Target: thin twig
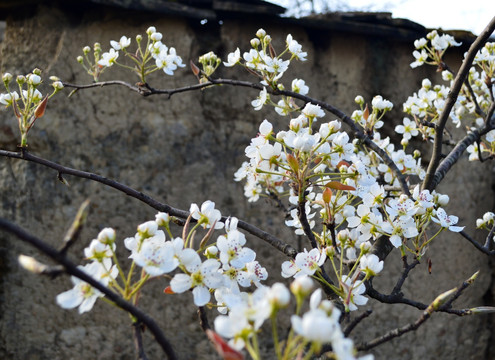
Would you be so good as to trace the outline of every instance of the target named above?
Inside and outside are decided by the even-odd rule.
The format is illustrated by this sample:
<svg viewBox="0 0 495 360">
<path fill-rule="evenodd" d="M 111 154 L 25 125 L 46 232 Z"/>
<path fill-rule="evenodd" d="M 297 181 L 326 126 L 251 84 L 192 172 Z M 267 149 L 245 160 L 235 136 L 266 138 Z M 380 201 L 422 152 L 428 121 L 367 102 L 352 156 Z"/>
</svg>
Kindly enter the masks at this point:
<svg viewBox="0 0 495 360">
<path fill-rule="evenodd" d="M 399 328 L 394 329 L 381 336 L 370 341 L 360 344 L 355 348 L 359 351 L 365 351 L 377 346 L 394 338 L 399 337 L 408 332 L 416 330 L 426 321 L 430 318 L 433 312 L 445 312 L 455 314 L 461 316 L 471 315 L 476 312 L 471 309 L 452 310 L 451 307 L 453 302 L 460 296 L 463 291 L 473 283 L 478 274 L 478 272 L 462 283 L 461 286 L 441 294 L 431 303 L 427 306 L 423 304 L 423 314 L 414 322 Z"/>
<path fill-rule="evenodd" d="M 81 205 L 71 226 L 64 237 L 63 241 L 63 245 L 59 251 L 62 253 L 66 253 L 70 246 L 77 241 L 84 225 L 87 216 L 89 203 L 89 199 L 84 201 Z"/>
<path fill-rule="evenodd" d="M 125 300 L 119 295 L 108 288 L 80 269 L 63 254 L 47 244 L 46 242 L 28 233 L 24 230 L 16 225 L 0 217 L 0 228 L 8 232 L 13 234 L 22 241 L 27 243 L 33 246 L 41 252 L 49 257 L 57 263 L 63 265 L 69 275 L 74 276 L 87 283 L 104 294 L 109 300 L 113 302 L 119 307 L 135 317 L 148 328 L 169 359 L 173 360 L 177 359 L 174 351 L 171 345 L 156 322 L 149 316 L 141 310 Z"/>
<path fill-rule="evenodd" d="M 367 342 L 358 345 L 356 348 L 359 351 L 366 351 L 375 347 L 381 344 L 389 341 L 394 338 L 399 337 L 408 332 L 416 330 L 426 321 L 430 318 L 433 312 L 435 311 L 432 302 L 425 310 L 418 320 L 403 327 L 394 329 L 379 337 Z"/>
<path fill-rule="evenodd" d="M 357 325 L 363 320 L 371 315 L 373 311 L 370 309 L 368 309 L 357 317 L 345 328 L 343 332 L 345 337 L 349 337 L 350 334 Z"/>
<path fill-rule="evenodd" d="M 159 211 L 168 213 L 173 216 L 185 219 L 189 216 L 189 212 L 181 209 L 174 208 L 166 204 L 160 202 L 145 194 L 118 182 L 104 177 L 97 174 L 69 168 L 56 163 L 36 156 L 23 149 L 20 153 L 3 150 L 0 150 L 0 156 L 2 156 L 24 160 L 36 163 L 53 169 L 61 173 L 98 182 L 118 190 L 131 197 L 135 198 L 140 201 Z M 238 227 L 263 240 L 286 255 L 293 258 L 297 253 L 296 249 L 274 236 L 244 221 L 239 220 Z M 225 221 L 228 217 L 224 216 L 221 221 Z"/>
<path fill-rule="evenodd" d="M 484 248 L 488 250 L 490 250 L 490 245 L 491 245 L 494 238 L 493 236 L 494 236 L 495 229 L 495 225 L 494 225 L 487 236 L 485 241 Z"/>
<path fill-rule="evenodd" d="M 472 244 L 480 251 L 487 255 L 491 255 L 489 256 L 495 255 L 495 250 L 489 250 L 489 248 L 480 244 L 470 236 L 470 235 L 463 231 L 460 231 L 459 234 L 469 241 Z"/>
<path fill-rule="evenodd" d="M 198 307 L 198 312 L 199 322 L 202 329 L 206 332 L 206 330 L 211 329 L 210 325 L 209 324 L 205 308 L 202 306 L 200 307 Z"/>
<path fill-rule="evenodd" d="M 392 295 L 396 295 L 400 294 L 403 285 L 411 270 L 417 266 L 420 262 L 420 261 L 416 258 L 412 264 L 408 265 L 407 263 L 407 259 L 404 255 L 404 270 L 401 276 L 398 280 L 391 293 Z"/>
<path fill-rule="evenodd" d="M 140 360 L 148 360 L 148 359 L 145 353 L 143 344 L 142 339 L 142 334 L 143 328 L 141 323 L 139 322 L 135 322 L 132 324 L 133 328 L 133 334 L 134 342 L 137 353 L 137 359 Z"/>
</svg>

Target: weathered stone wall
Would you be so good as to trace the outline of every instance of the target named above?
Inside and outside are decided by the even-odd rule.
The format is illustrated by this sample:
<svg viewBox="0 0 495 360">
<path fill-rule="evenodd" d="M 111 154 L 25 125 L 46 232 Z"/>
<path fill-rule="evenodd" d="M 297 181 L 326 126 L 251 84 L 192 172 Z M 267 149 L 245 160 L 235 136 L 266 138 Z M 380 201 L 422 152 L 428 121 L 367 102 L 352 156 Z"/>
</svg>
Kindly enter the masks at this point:
<svg viewBox="0 0 495 360">
<path fill-rule="evenodd" d="M 235 215 L 265 229 L 297 246 L 299 240 L 283 227 L 283 214 L 264 201 L 249 205 L 243 198 L 242 184 L 232 182 L 233 174 L 244 159 L 244 149 L 265 116 L 280 126 L 285 122 L 272 112 L 254 112 L 249 101 L 257 96 L 253 90 L 223 86 L 174 96 L 169 100 L 161 97 L 143 98 L 123 88 L 110 87 L 80 91 L 69 99 L 59 96 L 50 101 L 47 112 L 30 133 L 29 148 L 35 154 L 68 166 L 98 173 L 133 187 L 175 207 L 188 209 L 190 203 L 212 199 L 223 214 Z M 164 35 L 164 43 L 175 47 L 186 63 L 206 51 L 213 50 L 223 57 L 238 46 L 246 50 L 250 39 L 259 27 L 264 27 L 280 45 L 290 31 L 309 54 L 307 63 L 296 65 L 287 79 L 297 76 L 306 80 L 312 95 L 336 105 L 350 114 L 354 108 L 353 99 L 359 93 L 369 100 L 378 93 L 395 102 L 397 110 L 385 121 L 396 123 L 401 120 L 400 105 L 420 84 L 428 70 L 410 70 L 412 44 L 391 38 L 373 37 L 363 34 L 318 30 L 276 21 L 248 19 L 224 19 L 222 26 L 210 22 L 203 27 L 199 21 L 105 8 L 90 8 L 71 13 L 55 7 L 42 6 L 32 9 L 29 16 L 9 16 L 2 45 L 1 72 L 26 74 L 36 66 L 44 70 L 44 76 L 56 75 L 68 82 L 87 83 L 91 80 L 75 60 L 82 47 L 99 41 L 106 50 L 109 40 L 125 35 L 132 37 L 154 24 Z M 55 295 L 71 287 L 69 278 L 50 279 L 26 273 L 19 268 L 16 258 L 19 253 L 39 256 L 36 252 L 8 234 L 0 233 L 0 359 L 135 359 L 128 315 L 100 301 L 90 313 L 81 316 L 75 311 L 61 310 L 55 303 Z M 70 188 L 60 183 L 55 172 L 35 164 L 3 158 L 0 162 L 0 214 L 57 247 L 82 200 L 91 197 L 92 209 L 82 239 L 70 252 L 74 259 L 81 259 L 83 249 L 102 227 L 111 226 L 117 230 L 118 240 L 133 235 L 138 224 L 154 217 L 155 210 L 100 184 L 68 176 Z M 431 320 L 417 331 L 374 350 L 377 359 L 489 359 L 488 347 L 492 336 L 488 317 L 459 318 L 436 313 Z M 458 285 L 476 271 L 481 270 L 479 278 L 457 305 L 480 306 L 491 300 L 491 271 L 488 261 L 457 235 L 450 234 L 433 243 L 429 253 L 434 268 L 430 276 L 424 263 L 415 270 L 405 290 L 406 295 L 429 303 L 437 294 Z M 190 294 L 166 296 L 162 293 L 165 281 L 144 288 L 140 306 L 151 313 L 164 329 L 182 359 L 217 359 L 200 329 Z M 450 174 L 439 190 L 451 194 L 449 213 L 457 214 L 469 231 L 473 231 L 475 218 L 493 206 L 491 165 L 468 164 L 464 159 Z M 418 318 L 422 313 L 400 305 L 378 305 L 369 300 L 376 312 L 358 327 L 355 334 L 366 340 Z M 14 151 L 19 140 L 17 126 L 9 109 L 0 113 L 0 148 Z M 248 237 L 264 263 L 273 269 L 270 281 L 279 280 L 278 267 L 284 257 L 257 239 Z M 400 272 L 400 254 L 394 251 L 388 260 L 386 272 L 374 282 L 379 290 L 389 292 Z M 155 76 L 150 81 L 153 87 L 170 88 L 196 83 L 194 76 L 185 68 L 174 76 Z M 149 359 L 163 359 L 161 351 L 149 336 L 144 336 Z M 250 75 L 234 70 L 220 70 L 221 75 L 246 79 Z M 136 81 L 116 68 L 105 77 Z M 120 241 L 120 259 L 128 256 Z M 451 58 L 457 67 L 461 51 Z M 334 120 L 333 116 L 327 113 L 326 120 Z"/>
</svg>

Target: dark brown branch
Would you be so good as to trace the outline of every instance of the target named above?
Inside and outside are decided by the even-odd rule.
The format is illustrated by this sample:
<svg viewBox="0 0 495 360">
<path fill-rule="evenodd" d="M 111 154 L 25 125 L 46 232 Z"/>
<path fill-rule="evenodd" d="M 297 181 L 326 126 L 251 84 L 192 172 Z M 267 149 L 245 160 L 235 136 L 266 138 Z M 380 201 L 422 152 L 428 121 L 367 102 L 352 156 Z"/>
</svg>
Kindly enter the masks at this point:
<svg viewBox="0 0 495 360">
<path fill-rule="evenodd" d="M 202 306 L 200 307 L 198 307 L 198 311 L 199 322 L 202 329 L 202 330 L 206 332 L 206 330 L 211 329 L 210 325 L 209 324 L 205 308 Z"/>
<path fill-rule="evenodd" d="M 72 84 L 64 82 L 61 83 L 67 88 L 72 88 L 76 89 L 71 93 L 71 95 L 76 91 L 83 89 L 87 89 L 97 87 L 113 86 L 114 85 L 123 86 L 128 88 L 133 91 L 137 92 L 141 94 L 141 92 L 139 88 L 138 87 L 124 81 L 116 80 L 111 81 L 97 82 L 91 84 L 81 85 Z"/>
<path fill-rule="evenodd" d="M 465 136 L 450 152 L 444 159 L 440 164 L 436 171 L 434 176 L 430 183 L 432 189 L 436 188 L 453 166 L 455 165 L 467 148 L 467 147 L 475 142 L 480 140 L 480 132 L 476 129 L 474 129 Z"/>
<path fill-rule="evenodd" d="M 394 338 L 399 337 L 408 332 L 416 330 L 426 321 L 430 318 L 432 314 L 435 310 L 432 302 L 425 310 L 419 319 L 416 321 L 400 328 L 397 328 L 390 331 L 382 336 L 365 343 L 360 344 L 355 348 L 359 351 L 366 351 L 375 347 L 381 344 L 389 341 Z"/>
<path fill-rule="evenodd" d="M 339 109 L 325 102 L 291 91 L 266 88 L 269 93 L 275 95 L 282 95 L 291 97 L 320 106 L 338 117 L 352 129 L 355 137 L 359 139 L 372 150 L 377 153 L 384 162 L 394 173 L 397 177 L 401 186 L 402 190 L 405 194 L 410 195 L 405 177 L 398 168 L 389 155 L 368 137 L 356 124 L 352 119 Z M 125 86 L 138 93 L 144 96 L 155 95 L 167 95 L 169 99 L 174 94 L 190 91 L 200 90 L 215 85 L 226 85 L 252 88 L 258 90 L 263 90 L 264 86 L 258 83 L 254 83 L 246 81 L 227 79 L 211 79 L 207 82 L 174 89 L 155 89 L 147 85 L 143 91 L 143 87 L 137 88 L 128 83 Z M 120 85 L 121 81 L 108 83 L 104 82 L 86 85 L 79 85 L 64 83 L 64 86 L 79 89 L 109 85 Z"/>
<path fill-rule="evenodd" d="M 23 149 L 20 153 L 0 150 L 0 156 L 2 156 L 30 161 L 53 169 L 60 173 L 87 179 L 101 183 L 120 191 L 127 195 L 140 201 L 159 211 L 168 213 L 173 216 L 185 219 L 189 216 L 189 212 L 184 210 L 178 209 L 157 201 L 149 196 L 118 182 L 93 173 L 87 172 L 66 167 L 59 164 L 36 156 Z M 239 220 L 238 227 L 263 240 L 286 255 L 293 258 L 298 253 L 295 249 L 274 236 L 244 221 Z M 224 222 L 228 217 L 222 217 Z"/>
<path fill-rule="evenodd" d="M 442 294 L 437 297 L 432 303 L 427 306 L 423 304 L 422 305 L 423 314 L 414 322 L 400 328 L 397 328 L 390 331 L 382 336 L 368 342 L 360 344 L 355 348 L 359 351 L 365 351 L 377 346 L 394 338 L 399 337 L 408 332 L 416 330 L 426 321 L 430 318 L 433 312 L 445 312 L 454 314 L 460 316 L 472 315 L 474 313 L 473 309 L 467 309 L 455 310 L 451 309 L 453 302 L 461 295 L 464 290 L 472 284 L 477 276 L 477 272 L 458 287 Z M 446 301 L 447 297 L 450 299 Z"/>
<path fill-rule="evenodd" d="M 154 320 L 141 310 L 125 300 L 116 293 L 112 291 L 79 268 L 63 254 L 52 247 L 42 240 L 28 233 L 16 225 L 0 217 L 0 228 L 14 235 L 22 241 L 35 247 L 37 250 L 46 255 L 56 262 L 64 267 L 67 273 L 78 278 L 87 283 L 101 292 L 111 301 L 119 307 L 135 317 L 148 328 L 169 359 L 173 360 L 177 359 L 174 350 L 160 328 Z"/>
<path fill-rule="evenodd" d="M 484 248 L 488 250 L 491 250 L 491 245 L 493 241 L 494 237 L 493 238 L 495 231 L 495 225 L 494 225 L 487 236 L 485 241 Z"/>
<path fill-rule="evenodd" d="M 302 229 L 309 240 L 312 248 L 318 248 L 318 247 L 315 236 L 314 235 L 307 219 L 305 207 L 306 202 L 303 200 L 298 203 L 297 214 L 302 227 Z"/>
<path fill-rule="evenodd" d="M 470 236 L 470 235 L 463 231 L 462 231 L 458 233 L 461 235 L 477 248 L 480 251 L 487 255 L 491 255 L 489 256 L 495 255 L 495 250 L 490 250 L 488 246 L 489 242 L 483 246 L 480 244 Z M 489 240 L 488 237 L 487 240 Z"/>
<path fill-rule="evenodd" d="M 363 320 L 371 315 L 373 311 L 370 308 L 355 318 L 343 331 L 345 337 L 349 337 L 350 334 L 357 325 Z"/>
<path fill-rule="evenodd" d="M 440 155 L 442 151 L 443 133 L 444 130 L 451 111 L 455 103 L 476 54 L 495 30 L 495 16 L 487 26 L 473 43 L 465 57 L 448 95 L 444 108 L 437 122 L 435 138 L 432 156 L 422 185 L 422 189 L 427 189 L 431 191 L 439 184 L 435 184 L 435 176 L 441 159 Z"/>
<path fill-rule="evenodd" d="M 417 258 L 415 259 L 413 263 L 409 265 L 407 262 L 407 258 L 405 255 L 403 258 L 404 266 L 404 270 L 401 276 L 398 280 L 391 293 L 393 295 L 397 295 L 401 293 L 401 290 L 404 283 L 409 274 L 410 271 L 417 266 L 420 262 Z"/>
<path fill-rule="evenodd" d="M 143 328 L 142 324 L 138 322 L 135 322 L 132 324 L 133 328 L 133 333 L 134 343 L 137 353 L 137 359 L 140 360 L 148 360 L 148 359 L 145 353 L 143 344 L 142 340 L 142 336 Z"/>
</svg>

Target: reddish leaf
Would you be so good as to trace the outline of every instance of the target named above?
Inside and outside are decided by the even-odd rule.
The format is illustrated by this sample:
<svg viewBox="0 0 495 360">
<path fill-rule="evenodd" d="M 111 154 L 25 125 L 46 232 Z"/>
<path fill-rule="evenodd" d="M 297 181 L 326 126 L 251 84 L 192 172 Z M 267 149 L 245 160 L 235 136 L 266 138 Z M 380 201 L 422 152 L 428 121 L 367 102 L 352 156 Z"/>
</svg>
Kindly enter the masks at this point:
<svg viewBox="0 0 495 360">
<path fill-rule="evenodd" d="M 369 114 L 368 104 L 366 104 L 363 114 L 363 118 L 366 120 L 368 120 L 369 115 L 370 113 Z"/>
<path fill-rule="evenodd" d="M 39 103 L 34 112 L 35 117 L 37 118 L 41 118 L 44 114 L 47 105 L 48 97 L 49 96 L 45 96 L 43 100 Z"/>
<path fill-rule="evenodd" d="M 341 165 L 342 166 L 350 167 L 350 164 L 344 160 L 342 160 L 337 164 L 337 168 L 340 169 Z"/>
<path fill-rule="evenodd" d="M 299 169 L 299 165 L 297 159 L 291 154 L 287 154 L 287 160 L 289 165 L 294 172 L 297 173 Z"/>
<path fill-rule="evenodd" d="M 200 71 L 199 67 L 196 66 L 192 60 L 190 62 L 190 66 L 193 73 L 197 78 L 200 73 Z"/>
<path fill-rule="evenodd" d="M 175 293 L 171 288 L 171 286 L 169 286 L 165 288 L 163 292 L 167 294 L 175 294 Z"/>
<path fill-rule="evenodd" d="M 233 348 L 224 340 L 216 333 L 210 329 L 206 329 L 206 333 L 209 339 L 213 344 L 216 350 L 221 357 L 225 360 L 243 360 L 244 358 L 243 354 Z"/>
<path fill-rule="evenodd" d="M 325 183 L 325 187 L 338 190 L 357 190 L 353 187 L 348 185 L 345 185 L 337 181 L 332 181 L 326 184 Z"/>
<path fill-rule="evenodd" d="M 331 200 L 332 195 L 332 191 L 327 186 L 323 192 L 323 201 L 327 204 L 329 204 Z"/>
</svg>

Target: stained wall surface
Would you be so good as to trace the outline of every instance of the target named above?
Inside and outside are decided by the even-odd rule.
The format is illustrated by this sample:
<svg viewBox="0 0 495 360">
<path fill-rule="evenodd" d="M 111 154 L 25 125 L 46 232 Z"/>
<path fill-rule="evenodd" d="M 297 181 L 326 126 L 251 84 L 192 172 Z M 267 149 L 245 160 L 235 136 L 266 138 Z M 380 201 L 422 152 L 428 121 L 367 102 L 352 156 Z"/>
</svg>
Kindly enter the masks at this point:
<svg viewBox="0 0 495 360">
<path fill-rule="evenodd" d="M 68 91 L 50 100 L 45 116 L 37 122 L 30 134 L 29 152 L 70 167 L 97 173 L 135 188 L 175 207 L 188 210 L 190 203 L 212 199 L 223 214 L 234 215 L 267 230 L 297 247 L 301 240 L 283 227 L 284 216 L 269 200 L 251 204 L 244 200 L 242 185 L 233 181 L 233 175 L 244 159 L 244 149 L 264 118 L 269 118 L 279 130 L 287 121 L 270 110 L 255 112 L 250 103 L 258 94 L 251 89 L 222 86 L 201 91 L 187 92 L 167 98 L 158 96 L 144 98 L 121 87 L 107 87 L 80 91 L 67 99 Z M 33 6 L 28 14 L 14 14 L 7 18 L 0 60 L 1 73 L 26 74 L 36 67 L 43 69 L 45 78 L 55 75 L 68 82 L 83 84 L 92 82 L 75 59 L 83 47 L 99 41 L 106 50 L 110 41 L 125 35 L 133 38 L 153 24 L 164 36 L 163 43 L 175 47 L 186 63 L 211 49 L 223 58 L 237 47 L 246 50 L 257 29 L 263 27 L 273 37 L 275 47 L 280 49 L 288 32 L 308 51 L 308 62 L 296 64 L 286 76 L 286 85 L 295 77 L 305 79 L 313 96 L 333 104 L 350 115 L 354 109 L 353 98 L 360 93 L 369 101 L 378 93 L 394 102 L 396 110 L 385 119 L 388 135 L 402 119 L 401 105 L 411 93 L 419 88 L 423 77 L 437 75 L 424 69 L 410 70 L 412 42 L 390 37 L 372 36 L 365 33 L 321 29 L 265 18 L 223 19 L 223 25 L 212 21 L 202 26 L 197 19 L 99 7 L 84 8 L 76 13 L 50 6 Z M 90 313 L 80 315 L 75 311 L 62 310 L 55 304 L 55 295 L 72 287 L 68 277 L 51 279 L 30 274 L 20 269 L 16 259 L 19 253 L 37 256 L 41 260 L 48 261 L 10 235 L 0 232 L 0 359 L 135 359 L 130 322 L 125 313 L 100 301 Z M 155 211 L 144 204 L 98 183 L 67 176 L 70 186 L 62 185 L 54 171 L 26 161 L 0 158 L 0 214 L 55 246 L 59 245 L 80 204 L 89 197 L 92 202 L 88 223 L 79 242 L 70 250 L 71 259 L 82 261 L 82 251 L 104 226 L 116 228 L 121 261 L 128 256 L 121 240 L 133 235 L 138 224 L 154 218 Z M 492 327 L 488 316 L 462 318 L 436 313 L 432 319 L 418 330 L 373 350 L 378 359 L 488 359 Z M 434 266 L 430 275 L 424 262 L 413 272 L 404 293 L 428 304 L 438 294 L 458 285 L 479 269 L 479 279 L 460 299 L 458 306 L 479 306 L 489 304 L 492 298 L 492 274 L 489 261 L 458 235 L 448 234 L 434 243 L 428 252 Z M 217 359 L 200 328 L 190 294 L 163 295 L 166 280 L 159 280 L 144 289 L 139 305 L 156 318 L 182 359 Z M 451 194 L 449 213 L 457 214 L 469 232 L 474 232 L 474 221 L 493 206 L 491 165 L 472 164 L 463 159 L 438 190 Z M 380 305 L 370 299 L 369 304 L 376 312 L 356 328 L 356 339 L 368 340 L 417 319 L 422 312 L 402 305 Z M 285 260 L 281 254 L 258 239 L 248 236 L 248 244 L 257 250 L 259 259 L 271 269 L 270 281 L 280 280 L 278 264 Z M 0 112 L 0 149 L 15 151 L 19 140 L 17 125 L 9 108 Z M 173 88 L 197 83 L 194 76 L 186 67 L 172 77 L 158 73 L 149 80 L 155 88 Z M 400 254 L 395 250 L 389 257 L 384 274 L 375 281 L 376 288 L 385 293 L 390 291 L 401 271 Z M 144 344 L 150 359 L 163 359 L 161 351 L 147 332 Z M 257 81 L 238 69 L 221 69 L 218 76 Z M 137 79 L 118 69 L 113 69 L 101 80 L 120 79 L 134 83 Z M 452 54 L 452 66 L 457 68 L 463 49 Z M 325 120 L 334 120 L 334 116 L 327 114 Z M 209 311 L 211 321 L 216 312 Z"/>
</svg>

